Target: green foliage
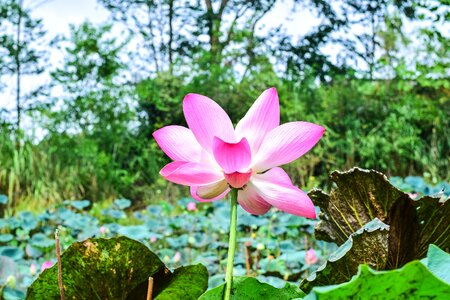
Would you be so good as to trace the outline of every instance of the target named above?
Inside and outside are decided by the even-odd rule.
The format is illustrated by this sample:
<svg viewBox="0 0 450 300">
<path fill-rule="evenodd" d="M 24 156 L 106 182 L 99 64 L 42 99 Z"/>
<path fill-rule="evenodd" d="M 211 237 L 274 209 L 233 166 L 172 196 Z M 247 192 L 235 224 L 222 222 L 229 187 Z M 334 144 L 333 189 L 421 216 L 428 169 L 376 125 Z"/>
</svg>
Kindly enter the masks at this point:
<svg viewBox="0 0 450 300">
<path fill-rule="evenodd" d="M 321 207 L 320 222 L 316 225 L 315 232 L 316 238 L 337 244 L 341 247 L 329 258 L 329 262 L 301 284 L 302 288 L 308 291 L 314 286 L 342 283 L 350 279 L 356 272 L 359 264 L 367 264 L 377 270 L 387 270 L 400 267 L 410 261 L 423 258 L 430 242 L 447 250 L 450 246 L 450 240 L 444 238 L 449 235 L 450 223 L 450 201 L 442 203 L 439 198 L 425 196 L 418 200 L 411 199 L 408 194 L 402 192 L 390 184 L 384 175 L 375 171 L 369 171 L 356 168 L 346 172 L 332 172 L 331 177 L 336 184 L 336 188 L 328 195 L 319 190 L 313 190 L 309 194 L 315 205 Z"/>
<path fill-rule="evenodd" d="M 243 299 L 250 300 L 265 299 L 269 300 L 290 299 L 299 298 L 305 295 L 305 294 L 293 285 L 287 283 L 285 287 L 281 288 L 276 288 L 266 283 L 260 283 L 257 279 L 250 277 L 234 277 L 231 294 L 231 299 Z M 198 300 L 218 300 L 223 299 L 223 295 L 225 287 L 225 283 L 210 290 L 201 296 Z"/>
<path fill-rule="evenodd" d="M 327 286 L 314 287 L 311 292 L 305 299 L 361 299 L 384 298 L 388 297 L 394 299 L 417 299 L 430 298 L 445 299 L 450 296 L 450 285 L 448 275 L 448 271 L 450 259 L 450 255 L 432 244 L 428 248 L 427 256 L 423 262 L 415 261 L 406 264 L 403 268 L 387 271 L 375 271 L 365 264 L 359 265 L 358 272 L 350 281 L 344 283 Z"/>
<path fill-rule="evenodd" d="M 419 261 L 414 261 L 409 263 L 402 268 L 397 270 L 385 271 L 376 271 L 372 270 L 366 265 L 361 265 L 357 275 L 349 282 L 338 285 L 314 288 L 312 293 L 303 299 L 374 299 L 378 298 L 403 299 L 422 299 L 426 298 L 445 299 L 450 296 L 450 286 L 437 278 Z"/>
<path fill-rule="evenodd" d="M 151 78 L 140 81 L 136 86 L 136 94 L 138 98 L 139 108 L 140 111 L 145 114 L 140 121 L 142 122 L 141 129 L 145 138 L 150 139 L 153 132 L 166 124 L 181 124 L 185 123 L 181 107 L 184 96 L 189 92 L 187 88 L 183 87 L 183 82 L 182 78 L 178 78 L 166 73 L 161 73 L 159 76 L 153 79 Z"/>
<path fill-rule="evenodd" d="M 159 293 L 154 299 L 157 300 L 166 300 L 177 299 L 196 300 L 201 295 L 202 295 L 207 288 L 208 284 L 208 271 L 203 265 L 199 264 L 197 265 L 177 268 L 173 273 L 173 277 L 166 288 Z"/>
<path fill-rule="evenodd" d="M 303 116 L 310 116 L 311 120 L 326 126 L 328 131 L 315 151 L 313 156 L 321 163 L 319 173 L 330 173 L 332 169 L 341 168 L 347 169 L 356 165 L 365 168 L 371 168 L 399 176 L 428 172 L 434 180 L 444 179 L 449 176 L 445 171 L 448 167 L 448 161 L 442 155 L 450 150 L 449 145 L 448 119 L 445 112 L 444 104 L 413 91 L 414 84 L 403 80 L 389 80 L 374 82 L 370 82 L 359 80 L 347 80 L 337 78 L 331 85 L 318 88 L 314 86 L 298 88 L 300 95 L 305 95 L 296 101 L 292 101 L 293 97 L 286 97 L 294 108 L 288 111 L 293 114 L 301 112 Z M 447 91 L 438 91 L 442 98 Z M 414 89 L 420 89 L 419 85 Z"/>
<path fill-rule="evenodd" d="M 154 293 L 155 299 L 174 299 L 170 296 L 183 295 L 183 299 L 195 299 L 206 290 L 208 274 L 205 267 L 200 265 L 185 267 L 178 269 L 172 274 L 156 256 L 145 245 L 125 237 L 109 239 L 90 239 L 72 244 L 64 253 L 61 258 L 63 283 L 65 296 L 72 299 L 85 299 L 89 298 L 100 299 L 145 299 L 147 292 L 148 277 L 154 278 Z M 52 268 L 45 270 L 29 288 L 27 292 L 27 299 L 54 299 L 59 298 L 60 293 L 57 282 L 58 271 L 56 264 Z"/>
</svg>

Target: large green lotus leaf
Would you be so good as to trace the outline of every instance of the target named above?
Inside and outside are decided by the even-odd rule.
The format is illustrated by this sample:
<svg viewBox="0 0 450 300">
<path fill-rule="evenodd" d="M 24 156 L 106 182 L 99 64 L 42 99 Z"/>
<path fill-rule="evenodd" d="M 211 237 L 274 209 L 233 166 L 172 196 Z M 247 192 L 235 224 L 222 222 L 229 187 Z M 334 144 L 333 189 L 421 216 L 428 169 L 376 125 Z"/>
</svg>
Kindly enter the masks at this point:
<svg viewBox="0 0 450 300">
<path fill-rule="evenodd" d="M 22 291 L 6 286 L 8 287 L 4 287 L 2 291 L 0 288 L 0 298 L 3 300 L 20 300 L 24 299 L 25 295 Z"/>
<path fill-rule="evenodd" d="M 309 194 L 315 205 L 321 207 L 320 220 L 315 229 L 316 238 L 341 245 L 346 242 L 349 236 L 375 218 L 379 219 L 390 227 L 388 243 L 389 256 L 384 268 L 389 269 L 397 268 L 412 260 L 424 257 L 429 244 L 433 243 L 441 248 L 446 249 L 450 247 L 450 202 L 439 203 L 439 198 L 425 197 L 418 200 L 413 200 L 405 193 L 392 186 L 383 174 L 372 170 L 363 170 L 356 167 L 346 172 L 333 172 L 330 177 L 336 184 L 336 189 L 327 194 L 319 190 L 313 190 Z"/>
<path fill-rule="evenodd" d="M 377 219 L 375 219 L 365 225 L 360 229 L 351 235 L 347 241 L 343 244 L 333 253 L 329 257 L 327 262 L 316 271 L 311 274 L 308 278 L 302 281 L 300 287 L 303 291 L 308 292 L 314 287 L 342 283 L 350 280 L 352 276 L 356 274 L 358 270 L 358 266 L 363 263 L 368 265 L 376 269 L 383 269 L 387 262 L 388 250 L 389 226 Z"/>
<path fill-rule="evenodd" d="M 12 276 L 17 277 L 19 274 L 19 270 L 18 266 L 15 261 L 11 258 L 9 257 L 0 255 L 0 297 L 1 295 L 1 287 L 5 285 L 7 282 L 9 277 Z"/>
<path fill-rule="evenodd" d="M 92 203 L 88 200 L 71 200 L 73 201 L 69 201 L 65 202 L 68 203 L 73 207 L 76 209 L 81 210 L 83 210 L 88 207 Z"/>
<path fill-rule="evenodd" d="M 149 239 L 152 235 L 152 234 L 149 230 L 145 225 L 132 225 L 128 226 L 121 226 L 117 229 L 118 234 L 130 237 L 131 238 L 141 240 Z"/>
<path fill-rule="evenodd" d="M 127 199 L 116 199 L 115 201 L 114 199 L 114 204 L 118 209 L 123 210 L 131 206 L 131 201 Z"/>
<path fill-rule="evenodd" d="M 51 239 L 46 236 L 45 234 L 41 233 L 35 233 L 30 240 L 30 244 L 33 246 L 42 248 L 46 248 L 54 246 L 55 241 Z"/>
<path fill-rule="evenodd" d="M 150 276 L 154 278 L 154 295 L 159 293 L 162 288 L 170 282 L 172 275 L 156 255 L 149 250 L 145 245 L 126 237 L 108 239 L 96 238 L 72 244 L 62 255 L 62 276 L 66 299 L 145 299 L 148 280 Z M 28 289 L 26 299 L 60 299 L 57 277 L 57 265 L 44 271 Z"/>
<path fill-rule="evenodd" d="M 6 205 L 8 202 L 8 197 L 6 195 L 0 194 L 0 204 Z"/>
<path fill-rule="evenodd" d="M 234 277 L 233 280 L 231 299 L 259 300 L 262 299 L 268 300 L 295 299 L 305 296 L 303 292 L 293 285 L 287 283 L 285 287 L 280 289 L 274 287 L 268 284 L 260 282 L 256 279 L 252 277 Z M 225 283 L 219 286 L 210 290 L 201 296 L 198 300 L 222 300 L 225 287 Z"/>
<path fill-rule="evenodd" d="M 5 256 L 17 261 L 21 260 L 24 256 L 24 252 L 21 248 L 13 246 L 0 246 L 0 256 Z"/>
<path fill-rule="evenodd" d="M 403 268 L 389 271 L 375 271 L 366 265 L 361 265 L 357 275 L 353 277 L 351 281 L 342 284 L 324 287 L 315 287 L 311 293 L 304 299 L 367 299 L 450 299 L 450 285 L 437 278 L 419 261 L 414 261 L 405 265 Z"/>
<path fill-rule="evenodd" d="M 9 242 L 14 239 L 14 236 L 11 234 L 0 234 L 0 243 L 4 243 Z"/>
<path fill-rule="evenodd" d="M 155 297 L 154 300 L 171 300 L 175 299 L 194 300 L 198 299 L 206 290 L 208 286 L 208 272 L 206 268 L 200 264 L 185 267 L 181 267 L 175 270 L 173 274 L 173 277 L 168 286 Z"/>
</svg>

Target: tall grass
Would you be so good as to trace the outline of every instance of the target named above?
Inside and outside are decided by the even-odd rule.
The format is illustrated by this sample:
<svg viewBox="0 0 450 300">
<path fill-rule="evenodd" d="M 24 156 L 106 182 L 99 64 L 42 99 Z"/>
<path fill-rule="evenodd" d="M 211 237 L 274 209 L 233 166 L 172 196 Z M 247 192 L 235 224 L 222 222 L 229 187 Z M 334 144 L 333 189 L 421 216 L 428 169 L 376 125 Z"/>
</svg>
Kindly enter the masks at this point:
<svg viewBox="0 0 450 300">
<path fill-rule="evenodd" d="M 6 194 L 9 199 L 7 212 L 11 213 L 25 209 L 39 211 L 67 200 L 74 199 L 88 199 L 94 202 L 122 197 L 127 197 L 138 202 L 161 197 L 161 182 L 154 182 L 159 170 L 156 159 L 161 159 L 161 155 L 157 157 L 153 154 L 156 147 L 149 147 L 148 143 L 137 140 L 135 144 L 123 142 L 123 146 L 114 146 L 114 152 L 110 153 L 98 148 L 98 142 L 94 139 L 80 135 L 72 136 L 62 135 L 49 137 L 36 144 L 25 138 L 16 144 L 13 134 L 3 130 L 0 134 L 0 194 Z M 142 143 L 141 149 L 135 150 L 136 143 Z M 154 183 L 157 189 L 149 187 Z"/>
<path fill-rule="evenodd" d="M 49 205 L 57 204 L 66 199 L 82 198 L 85 193 L 82 180 L 79 178 L 80 170 L 72 165 L 63 162 L 37 146 L 26 140 L 17 144 L 7 136 L 3 134 L 0 137 L 1 141 L 0 150 L 0 192 L 6 194 L 9 199 L 9 203 L 8 207 L 14 210 L 27 209 L 41 209 Z"/>
</svg>

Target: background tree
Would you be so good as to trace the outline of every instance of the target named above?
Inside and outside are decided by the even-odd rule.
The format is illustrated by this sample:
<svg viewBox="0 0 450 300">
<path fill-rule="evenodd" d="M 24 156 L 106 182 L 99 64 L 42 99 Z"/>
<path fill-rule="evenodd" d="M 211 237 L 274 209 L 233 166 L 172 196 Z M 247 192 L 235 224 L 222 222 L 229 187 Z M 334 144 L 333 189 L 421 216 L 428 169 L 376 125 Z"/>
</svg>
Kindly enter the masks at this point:
<svg viewBox="0 0 450 300">
<path fill-rule="evenodd" d="M 71 37 L 60 40 L 59 45 L 66 52 L 63 66 L 50 73 L 56 87 L 62 88 L 63 95 L 54 100 L 54 105 L 63 106 L 53 116 L 54 123 L 47 129 L 51 130 L 83 132 L 83 134 L 94 135 L 104 133 L 105 137 L 111 133 L 111 137 L 115 136 L 121 131 L 126 131 L 127 123 L 130 119 L 129 115 L 131 111 L 129 105 L 131 101 L 126 99 L 126 86 L 120 87 L 120 83 L 125 81 L 123 73 L 125 66 L 120 57 L 127 40 L 119 43 L 116 38 L 107 37 L 111 32 L 111 25 L 102 25 L 97 27 L 86 21 L 78 27 L 71 25 Z"/>
<path fill-rule="evenodd" d="M 115 38 L 109 37 L 111 32 L 111 25 L 95 26 L 86 22 L 77 27 L 71 26 L 71 36 L 67 39 L 63 39 L 60 44 L 66 52 L 63 66 L 50 73 L 56 86 L 63 89 L 63 95 L 54 100 L 55 105 L 61 109 L 49 112 L 47 119 L 47 129 L 50 133 L 46 140 L 50 143 L 58 142 L 59 146 L 55 151 L 61 156 L 72 162 L 83 160 L 87 166 L 83 175 L 89 178 L 90 174 L 96 174 L 96 183 L 99 187 L 87 192 L 93 197 L 101 197 L 96 192 L 106 192 L 112 194 L 129 195 L 138 191 L 129 189 L 129 185 L 134 184 L 138 181 L 145 183 L 142 177 L 149 176 L 148 181 L 152 181 L 154 176 L 154 169 L 151 165 L 154 160 L 148 153 L 148 149 L 141 144 L 145 142 L 137 139 L 135 129 L 137 120 L 134 109 L 134 103 L 130 88 L 123 83 L 127 80 L 123 73 L 125 65 L 120 58 L 129 39 L 120 42 Z M 86 152 L 86 148 L 92 149 Z"/>
<path fill-rule="evenodd" d="M 185 1 L 167 0 L 152 1 L 148 0 L 143 1 L 139 0 L 120 1 L 108 0 L 98 0 L 102 5 L 110 11 L 115 21 L 119 22 L 125 25 L 129 32 L 133 34 L 135 44 L 139 50 L 133 54 L 136 56 L 134 68 L 140 71 L 141 78 L 145 78 L 151 75 L 166 72 L 173 75 L 174 67 L 177 61 L 184 61 L 185 58 L 190 56 L 191 47 L 189 41 L 190 36 L 188 15 L 186 11 L 189 5 Z"/>
<path fill-rule="evenodd" d="M 46 51 L 41 48 L 45 35 L 42 25 L 42 20 L 32 18 L 29 9 L 25 8 L 23 0 L 0 0 L 0 26 L 2 30 L 0 34 L 0 77 L 9 76 L 15 76 L 15 88 L 14 97 L 16 105 L 16 131 L 19 132 L 21 128 L 21 124 L 22 114 L 24 110 L 31 110 L 38 104 L 35 100 L 38 90 L 34 91 L 28 95 L 23 95 L 22 86 L 22 81 L 24 76 L 37 75 L 41 74 L 44 70 L 43 64 L 46 56 Z M 34 99 L 29 99 L 31 95 Z"/>
</svg>

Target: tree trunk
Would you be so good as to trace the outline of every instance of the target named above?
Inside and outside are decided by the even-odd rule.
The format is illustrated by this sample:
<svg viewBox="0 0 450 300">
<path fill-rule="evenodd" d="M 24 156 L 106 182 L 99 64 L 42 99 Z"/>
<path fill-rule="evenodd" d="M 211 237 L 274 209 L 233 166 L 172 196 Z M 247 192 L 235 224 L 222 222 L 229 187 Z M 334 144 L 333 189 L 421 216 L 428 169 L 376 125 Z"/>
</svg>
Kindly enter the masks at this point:
<svg viewBox="0 0 450 300">
<path fill-rule="evenodd" d="M 16 132 L 18 138 L 20 130 L 21 122 L 21 112 L 22 108 L 21 103 L 21 63 L 20 59 L 21 45 L 21 30 L 22 14 L 23 0 L 20 0 L 18 4 L 18 18 L 16 34 L 16 49 L 14 57 L 16 68 L 16 109 L 17 113 Z"/>
<path fill-rule="evenodd" d="M 161 72 L 160 71 L 157 54 L 156 48 L 154 42 L 155 44 L 155 38 L 153 30 L 153 25 L 152 20 L 153 18 L 152 13 L 152 9 L 151 5 L 153 5 L 149 2 L 147 2 L 148 16 L 148 22 L 149 34 L 152 40 L 150 44 L 150 47 L 153 55 L 156 72 L 157 73 Z"/>
<path fill-rule="evenodd" d="M 173 26 L 174 5 L 174 0 L 170 0 L 169 3 L 169 43 L 168 47 L 169 63 L 169 72 L 171 76 L 173 73 Z"/>
<path fill-rule="evenodd" d="M 221 63 L 222 46 L 219 39 L 220 34 L 221 24 L 223 13 L 228 3 L 228 0 L 222 0 L 219 9 L 217 13 L 214 12 L 211 1 L 209 0 L 205 0 L 209 22 L 208 21 L 209 33 L 210 45 L 211 65 L 211 69 L 213 66 Z"/>
</svg>

